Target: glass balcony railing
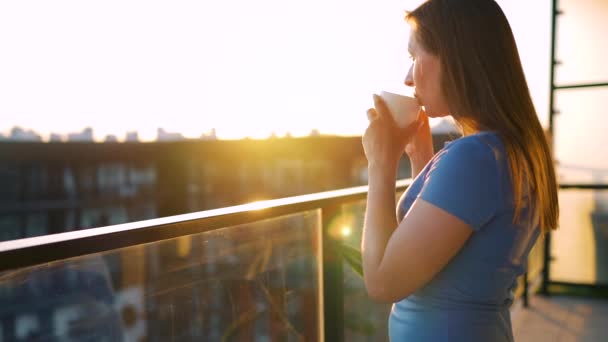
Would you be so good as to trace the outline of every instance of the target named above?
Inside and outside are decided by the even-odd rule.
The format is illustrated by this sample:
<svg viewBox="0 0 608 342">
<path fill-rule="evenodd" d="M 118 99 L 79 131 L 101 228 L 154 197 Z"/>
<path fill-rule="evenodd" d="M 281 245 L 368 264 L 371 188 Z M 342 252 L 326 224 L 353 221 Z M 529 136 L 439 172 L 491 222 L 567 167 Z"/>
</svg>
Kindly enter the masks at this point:
<svg viewBox="0 0 608 342">
<path fill-rule="evenodd" d="M 551 293 L 563 293 L 588 296 L 594 296 L 608 297 L 608 184 L 580 183 L 561 184 L 559 196 L 560 206 L 560 228 L 552 233 L 549 240 L 543 247 L 546 259 L 544 263 L 545 278 L 543 282 L 545 286 L 544 292 Z"/>
<path fill-rule="evenodd" d="M 13 326 L 9 339 L 32 339 L 138 341 L 143 339 L 160 341 L 183 340 L 250 340 L 254 337 L 275 340 L 318 340 L 321 325 L 319 311 L 321 307 L 320 214 L 317 209 L 299 213 L 225 228 L 60 260 L 4 273 L 1 281 L 0 308 L 3 330 Z M 167 229 L 181 229 L 170 225 Z"/>
<path fill-rule="evenodd" d="M 361 277 L 361 265 L 358 253 L 367 187 L 358 187 L 158 219 L 11 241 L 0 243 L 0 340 L 175 341 L 198 340 L 221 341 L 243 340 L 268 341 L 352 341 L 387 340 L 386 319 L 391 306 L 373 303 L 367 297 Z M 530 281 L 521 278 L 520 296 L 543 272 L 543 251 L 540 243 L 530 256 Z M 397 182 L 399 192 L 406 190 L 410 179 Z"/>
</svg>

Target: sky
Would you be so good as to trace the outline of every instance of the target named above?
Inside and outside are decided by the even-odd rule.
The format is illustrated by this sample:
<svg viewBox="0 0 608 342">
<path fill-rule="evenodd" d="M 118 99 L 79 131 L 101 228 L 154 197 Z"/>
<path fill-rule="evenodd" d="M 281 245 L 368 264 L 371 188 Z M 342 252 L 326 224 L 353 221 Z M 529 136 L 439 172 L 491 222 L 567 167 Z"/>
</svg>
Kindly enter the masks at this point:
<svg viewBox="0 0 608 342">
<path fill-rule="evenodd" d="M 38 131 L 46 138 L 50 132 L 64 133 L 81 131 L 86 126 L 94 127 L 95 139 L 102 140 L 106 134 L 114 134 L 123 139 L 126 131 L 137 130 L 143 140 L 154 139 L 158 127 L 190 137 L 197 137 L 215 127 L 219 138 L 266 137 L 272 132 L 279 134 L 306 135 L 314 128 L 326 134 L 360 135 L 366 127 L 366 109 L 372 105 L 371 95 L 383 89 L 399 90 L 409 65 L 406 48 L 409 27 L 403 20 L 404 9 L 413 9 L 420 1 L 328 0 L 294 1 L 289 0 L 155 1 L 124 0 L 90 1 L 62 0 L 48 1 L 0 1 L 0 132 L 7 132 L 15 125 Z M 529 80 L 541 113 L 547 96 L 549 15 L 548 1 L 528 1 L 500 1 L 512 23 L 524 62 L 530 73 Z M 533 27 L 527 24 L 533 18 L 539 23 Z"/>
<path fill-rule="evenodd" d="M 407 54 L 408 25 L 403 21 L 404 10 L 415 8 L 419 0 L 258 0 L 154 1 L 132 0 L 85 1 L 79 0 L 0 1 L 0 132 L 6 133 L 15 125 L 36 130 L 46 139 L 51 132 L 62 133 L 77 132 L 88 126 L 93 127 L 96 140 L 102 141 L 106 134 L 116 134 L 122 141 L 126 132 L 136 130 L 143 140 L 155 140 L 157 127 L 196 138 L 214 128 L 221 139 L 264 138 L 272 134 L 302 136 L 317 128 L 322 134 L 361 135 L 367 124 L 365 112 L 372 104 L 371 95 L 382 90 L 404 91 L 403 80 L 410 63 Z M 557 81 L 564 83 L 608 79 L 607 44 L 597 44 L 606 30 L 605 15 L 608 11 L 608 2 L 601 0 L 560 0 L 567 13 L 560 21 L 559 57 L 565 63 L 558 68 Z M 534 102 L 542 122 L 547 125 L 548 119 L 550 24 L 550 0 L 500 0 L 500 4 L 512 26 Z M 555 122 L 563 137 L 556 146 L 561 157 L 574 161 L 578 155 L 597 156 L 597 150 L 572 137 L 574 133 L 589 132 L 602 137 L 598 122 L 605 123 L 600 110 L 605 89 L 580 95 L 572 92 L 558 96 L 557 102 L 561 110 L 585 113 L 577 115 L 561 115 Z M 600 53 L 588 54 L 589 48 Z"/>
</svg>

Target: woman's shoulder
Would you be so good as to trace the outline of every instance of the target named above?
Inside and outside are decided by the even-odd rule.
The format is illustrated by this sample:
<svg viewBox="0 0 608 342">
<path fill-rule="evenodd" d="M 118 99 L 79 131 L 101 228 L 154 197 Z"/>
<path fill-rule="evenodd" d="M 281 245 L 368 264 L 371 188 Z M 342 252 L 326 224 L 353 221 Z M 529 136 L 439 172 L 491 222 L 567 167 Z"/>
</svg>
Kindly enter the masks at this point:
<svg viewBox="0 0 608 342">
<path fill-rule="evenodd" d="M 502 144 L 501 138 L 497 132 L 491 131 L 481 131 L 475 133 L 464 136 L 459 137 L 453 140 L 446 142 L 446 147 L 463 146 L 469 148 L 483 148 L 492 147 L 496 145 Z"/>
<path fill-rule="evenodd" d="M 446 144 L 439 154 L 444 154 L 448 159 L 465 159 L 473 161 L 486 160 L 498 161 L 504 154 L 504 148 L 501 139 L 497 133 L 490 131 L 484 131 L 461 137 L 447 143 Z M 451 157 L 447 157 L 449 154 Z"/>
</svg>

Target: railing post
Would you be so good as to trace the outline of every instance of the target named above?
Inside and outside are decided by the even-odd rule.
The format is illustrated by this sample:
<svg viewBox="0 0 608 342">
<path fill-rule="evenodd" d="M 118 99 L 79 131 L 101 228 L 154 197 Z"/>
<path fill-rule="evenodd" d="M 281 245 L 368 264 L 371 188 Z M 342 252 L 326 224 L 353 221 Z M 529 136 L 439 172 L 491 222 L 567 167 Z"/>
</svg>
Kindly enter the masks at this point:
<svg viewBox="0 0 608 342">
<path fill-rule="evenodd" d="M 554 116 L 557 112 L 555 105 L 555 92 L 556 88 L 555 79 L 555 70 L 558 63 L 556 62 L 557 40 L 557 17 L 562 14 L 558 7 L 558 0 L 552 0 L 551 17 L 551 41 L 550 64 L 550 83 L 549 106 L 549 143 L 553 156 L 554 140 Z M 549 230 L 546 234 L 544 242 L 544 260 L 543 267 L 541 291 L 544 295 L 548 295 L 548 287 L 550 279 L 550 265 L 551 261 L 550 250 L 550 240 L 551 234 Z"/>
<path fill-rule="evenodd" d="M 550 294 L 548 288 L 550 280 L 550 275 L 551 253 L 551 246 L 550 241 L 551 237 L 551 233 L 547 232 L 544 239 L 543 262 L 542 280 L 542 284 L 541 291 L 544 296 Z"/>
<path fill-rule="evenodd" d="M 526 308 L 530 307 L 529 306 L 529 288 L 528 290 L 529 285 L 528 276 L 528 272 L 525 272 L 523 276 L 523 284 L 524 288 L 523 293 L 523 306 Z"/>
<path fill-rule="evenodd" d="M 344 341 L 344 307 L 343 278 L 343 261 L 340 255 L 338 245 L 340 242 L 330 230 L 332 221 L 340 214 L 340 205 L 332 205 L 334 206 L 322 208 L 323 238 L 322 237 L 323 259 L 323 269 L 324 323 L 324 341 L 333 342 L 340 342 Z"/>
</svg>

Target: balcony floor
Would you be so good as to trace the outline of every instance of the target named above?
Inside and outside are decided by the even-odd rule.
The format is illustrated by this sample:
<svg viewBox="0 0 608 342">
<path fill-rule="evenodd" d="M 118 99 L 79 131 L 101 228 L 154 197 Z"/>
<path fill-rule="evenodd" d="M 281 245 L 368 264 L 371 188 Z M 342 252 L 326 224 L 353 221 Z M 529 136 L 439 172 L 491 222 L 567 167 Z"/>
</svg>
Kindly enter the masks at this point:
<svg viewBox="0 0 608 342">
<path fill-rule="evenodd" d="M 529 309 L 524 309 L 519 301 L 512 309 L 512 319 L 515 341 L 520 342 L 561 341 L 583 341 L 587 342 L 608 341 L 608 300 L 555 296 L 549 297 L 535 296 L 530 299 L 530 305 Z"/>
</svg>

